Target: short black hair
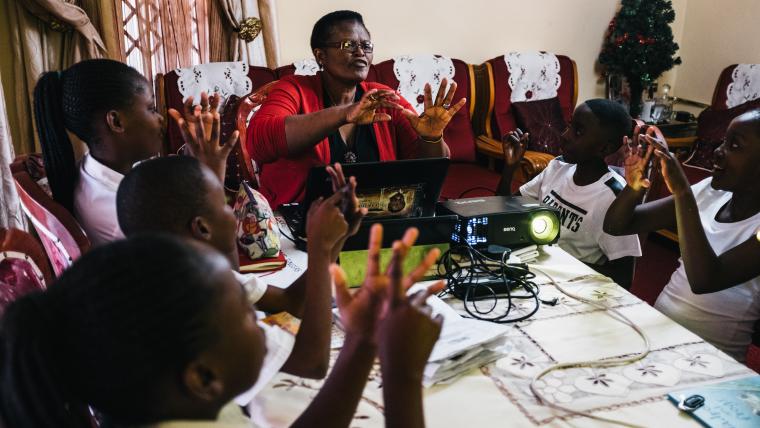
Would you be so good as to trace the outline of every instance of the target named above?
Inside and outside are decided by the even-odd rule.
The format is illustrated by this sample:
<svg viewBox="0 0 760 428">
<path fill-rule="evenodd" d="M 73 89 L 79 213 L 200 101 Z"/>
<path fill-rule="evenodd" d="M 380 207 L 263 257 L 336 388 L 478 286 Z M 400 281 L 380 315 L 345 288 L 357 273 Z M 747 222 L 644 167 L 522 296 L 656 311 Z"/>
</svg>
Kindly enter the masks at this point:
<svg viewBox="0 0 760 428">
<path fill-rule="evenodd" d="M 627 110 L 619 103 L 606 99 L 597 98 L 585 101 L 585 103 L 596 117 L 608 137 L 608 143 L 612 144 L 615 150 L 619 149 L 623 142 L 623 137 L 627 136 L 631 137 L 633 129 L 633 122 L 631 117 Z"/>
<path fill-rule="evenodd" d="M 29 293 L 12 303 L 7 309 L 0 324 L 0 413 L 4 426 L 65 427 L 91 427 L 86 406 L 91 405 L 113 423 L 133 425 L 153 422 L 156 406 L 161 404 L 160 383 L 169 379 L 178 379 L 188 363 L 215 344 L 220 334 L 214 320 L 214 309 L 219 302 L 221 289 L 209 273 L 225 267 L 219 264 L 219 253 L 204 250 L 201 244 L 168 235 L 145 235 L 108 244 L 86 253 L 69 268 L 44 292 Z"/>
<path fill-rule="evenodd" d="M 154 232 L 166 232 L 186 234 L 191 221 L 196 217 L 207 213 L 209 205 L 204 175 L 204 166 L 196 158 L 188 156 L 169 156 L 147 160 L 138 164 L 123 178 L 117 192 L 116 199 L 118 221 L 123 233 L 128 237 L 137 233 Z"/>
<path fill-rule="evenodd" d="M 362 15 L 357 12 L 348 10 L 339 10 L 327 14 L 320 18 L 314 25 L 310 41 L 311 49 L 323 48 L 325 43 L 327 43 L 333 28 L 341 22 L 354 21 L 362 25 L 365 29 L 369 33 L 364 23 Z"/>
</svg>

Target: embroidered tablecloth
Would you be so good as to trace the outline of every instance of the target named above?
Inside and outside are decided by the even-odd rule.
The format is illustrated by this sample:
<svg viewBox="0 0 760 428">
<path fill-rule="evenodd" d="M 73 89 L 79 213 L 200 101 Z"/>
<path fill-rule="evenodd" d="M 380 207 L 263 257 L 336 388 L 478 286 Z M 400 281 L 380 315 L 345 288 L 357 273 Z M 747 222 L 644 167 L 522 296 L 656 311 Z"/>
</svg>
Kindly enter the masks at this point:
<svg viewBox="0 0 760 428">
<path fill-rule="evenodd" d="M 644 360 L 627 366 L 602 369 L 574 369 L 551 373 L 537 383 L 545 395 L 568 407 L 645 426 L 700 426 L 695 420 L 679 412 L 665 397 L 670 391 L 754 375 L 752 371 L 660 313 L 646 303 L 592 270 L 556 246 L 543 248 L 536 267 L 546 272 L 569 291 L 617 308 L 645 331 L 650 338 L 652 351 Z M 566 297 L 537 271 L 536 282 L 540 284 L 541 299 L 548 300 L 557 297 L 560 303 L 555 306 L 543 305 L 532 318 L 510 328 L 506 357 L 479 369 L 473 370 L 447 385 L 437 385 L 425 390 L 425 415 L 429 427 L 586 427 L 607 425 L 588 418 L 569 415 L 539 404 L 529 390 L 530 381 L 536 372 L 554 363 L 624 356 L 638 352 L 643 346 L 641 338 L 630 328 L 613 319 L 602 311 Z M 254 422 L 262 426 L 287 426 L 303 411 L 319 390 L 321 382 L 280 374 L 256 399 L 251 407 Z M 378 364 L 371 374 L 351 427 L 384 427 L 382 389 L 379 369 Z M 336 359 L 342 336 L 335 328 L 332 358 Z M 513 311 L 530 310 L 529 304 L 519 305 Z M 461 307 L 461 302 L 448 300 L 454 308 Z"/>
</svg>

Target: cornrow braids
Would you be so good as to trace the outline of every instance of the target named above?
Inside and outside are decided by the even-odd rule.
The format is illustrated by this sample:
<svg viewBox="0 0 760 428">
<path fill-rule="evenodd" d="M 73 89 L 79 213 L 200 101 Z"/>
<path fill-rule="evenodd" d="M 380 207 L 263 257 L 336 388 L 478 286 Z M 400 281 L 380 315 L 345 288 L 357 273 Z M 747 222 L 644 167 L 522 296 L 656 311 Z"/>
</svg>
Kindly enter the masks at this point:
<svg viewBox="0 0 760 428">
<path fill-rule="evenodd" d="M 362 15 L 357 12 L 348 10 L 339 10 L 327 14 L 320 18 L 314 25 L 310 40 L 310 45 L 312 50 L 319 48 L 323 48 L 325 43 L 327 43 L 331 33 L 336 25 L 342 22 L 351 21 L 355 21 L 362 25 L 369 35 L 369 31 L 365 26 Z"/>
<path fill-rule="evenodd" d="M 9 306 L 0 325 L 0 414 L 7 427 L 84 427 L 90 424 L 82 413 L 89 404 L 105 416 L 106 420 L 121 424 L 141 424 L 150 422 L 155 408 L 162 402 L 156 386 L 163 380 L 178 378 L 187 364 L 201 352 L 214 344 L 218 336 L 217 328 L 211 317 L 220 290 L 211 279 L 220 266 L 218 258 L 224 258 L 215 252 L 208 252 L 199 244 L 164 235 L 144 235 L 100 247 L 84 255 L 46 291 L 22 297 Z"/>
<path fill-rule="evenodd" d="M 90 147 L 100 142 L 97 123 L 103 120 L 103 114 L 110 110 L 117 110 L 129 107 L 137 94 L 147 90 L 148 84 L 145 78 L 136 70 L 121 62 L 105 59 L 95 59 L 80 62 L 61 72 L 47 72 L 40 77 L 34 91 L 34 106 L 36 126 L 42 148 L 42 152 L 49 183 L 55 200 L 71 211 L 73 207 L 73 193 L 77 175 L 73 149 L 65 130 L 70 131 Z"/>
</svg>

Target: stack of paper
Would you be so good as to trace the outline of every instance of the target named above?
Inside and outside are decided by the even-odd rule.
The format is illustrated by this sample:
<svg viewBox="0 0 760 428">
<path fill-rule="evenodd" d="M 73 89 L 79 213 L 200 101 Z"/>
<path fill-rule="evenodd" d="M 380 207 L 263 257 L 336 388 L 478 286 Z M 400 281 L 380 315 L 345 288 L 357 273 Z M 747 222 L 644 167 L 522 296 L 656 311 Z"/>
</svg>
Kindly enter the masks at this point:
<svg viewBox="0 0 760 428">
<path fill-rule="evenodd" d="M 500 358 L 507 353 L 502 350 L 508 326 L 484 321 L 463 318 L 452 308 L 437 296 L 430 296 L 426 302 L 432 309 L 432 317 L 440 314 L 443 318 L 443 324 L 440 336 L 433 349 L 424 371 L 423 386 L 428 387 L 438 383 L 447 383 L 452 381 L 458 376 L 474 368 L 480 367 Z M 408 294 L 413 294 L 431 283 L 420 283 L 410 289 Z M 333 312 L 338 325 L 341 326 L 337 307 Z"/>
<path fill-rule="evenodd" d="M 447 383 L 453 381 L 457 376 L 501 358 L 506 353 L 502 351 L 508 326 L 484 321 L 463 318 L 452 308 L 436 296 L 431 296 L 426 302 L 433 310 L 433 315 L 441 314 L 444 320 L 440 336 L 432 352 L 424 371 L 423 386 L 428 387 L 438 383 Z M 419 285 L 411 288 L 410 292 L 415 292 Z"/>
</svg>

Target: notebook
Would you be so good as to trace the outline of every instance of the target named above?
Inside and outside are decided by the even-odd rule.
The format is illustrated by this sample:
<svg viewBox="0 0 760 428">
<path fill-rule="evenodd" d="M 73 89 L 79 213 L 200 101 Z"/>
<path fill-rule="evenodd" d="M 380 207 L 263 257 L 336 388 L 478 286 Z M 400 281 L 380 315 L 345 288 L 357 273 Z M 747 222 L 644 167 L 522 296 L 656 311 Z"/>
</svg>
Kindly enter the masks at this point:
<svg viewBox="0 0 760 428">
<path fill-rule="evenodd" d="M 704 404 L 689 414 L 706 426 L 717 428 L 753 428 L 760 427 L 760 376 L 752 376 L 747 378 L 708 385 L 671 392 L 667 397 L 677 406 L 682 399 L 698 394 L 704 398 Z"/>
</svg>

